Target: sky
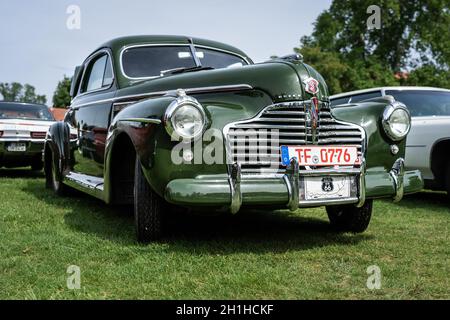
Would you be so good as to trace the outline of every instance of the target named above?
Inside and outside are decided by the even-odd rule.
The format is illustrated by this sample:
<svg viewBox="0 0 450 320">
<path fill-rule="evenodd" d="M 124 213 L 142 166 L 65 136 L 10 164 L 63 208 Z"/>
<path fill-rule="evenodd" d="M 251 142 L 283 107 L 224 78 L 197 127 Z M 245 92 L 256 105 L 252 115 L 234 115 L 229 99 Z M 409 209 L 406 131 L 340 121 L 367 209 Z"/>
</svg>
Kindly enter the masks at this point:
<svg viewBox="0 0 450 320">
<path fill-rule="evenodd" d="M 47 95 L 47 104 L 51 105 L 52 96 L 58 82 L 65 75 L 72 76 L 75 66 L 81 64 L 86 57 L 101 44 L 115 37 L 140 34 L 171 34 L 198 37 L 219 41 L 235 46 L 247 53 L 256 62 L 267 60 L 270 56 L 290 54 L 302 36 L 311 34 L 316 17 L 330 6 L 332 0 L 191 0 L 187 1 L 177 0 L 43 0 L 0 0 L 0 82 L 13 82 L 28 83 L 36 87 L 36 93 Z M 80 29 L 67 28 L 67 21 L 71 22 L 72 12 L 67 12 L 68 8 L 74 5 L 80 9 Z"/>
</svg>

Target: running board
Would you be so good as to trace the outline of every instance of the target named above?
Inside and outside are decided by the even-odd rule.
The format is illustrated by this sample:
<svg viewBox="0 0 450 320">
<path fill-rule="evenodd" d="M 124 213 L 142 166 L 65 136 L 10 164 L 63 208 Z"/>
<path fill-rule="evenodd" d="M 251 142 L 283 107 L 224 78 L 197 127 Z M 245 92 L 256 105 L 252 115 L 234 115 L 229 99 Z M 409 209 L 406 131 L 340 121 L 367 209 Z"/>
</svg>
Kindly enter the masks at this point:
<svg viewBox="0 0 450 320">
<path fill-rule="evenodd" d="M 73 172 L 69 172 L 69 174 L 65 175 L 64 179 L 64 183 L 76 189 L 81 191 L 86 192 L 102 200 L 103 200 L 104 183 L 104 179 L 102 178 L 87 175 Z"/>
</svg>

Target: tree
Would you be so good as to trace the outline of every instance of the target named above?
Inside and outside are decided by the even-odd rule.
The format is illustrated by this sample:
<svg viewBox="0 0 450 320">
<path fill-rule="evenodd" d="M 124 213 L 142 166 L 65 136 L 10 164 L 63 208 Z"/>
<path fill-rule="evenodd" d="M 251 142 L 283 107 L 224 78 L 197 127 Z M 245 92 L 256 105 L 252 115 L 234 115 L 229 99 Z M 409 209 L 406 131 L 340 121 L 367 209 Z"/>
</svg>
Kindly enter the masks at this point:
<svg viewBox="0 0 450 320">
<path fill-rule="evenodd" d="M 70 105 L 71 100 L 70 93 L 71 82 L 71 78 L 64 76 L 63 80 L 59 81 L 56 89 L 53 96 L 53 105 L 56 107 L 60 107 L 64 108 Z"/>
<path fill-rule="evenodd" d="M 28 84 L 23 85 L 15 82 L 10 83 L 0 83 L 0 93 L 3 97 L 3 101 L 11 101 L 32 103 L 45 104 L 47 101 L 45 95 L 40 95 L 36 94 L 34 87 Z"/>
<path fill-rule="evenodd" d="M 366 21 L 370 16 L 366 9 L 373 4 L 373 0 L 358 0 L 340 1 L 334 0 L 329 9 L 320 14 L 315 22 L 312 35 L 301 39 L 301 46 L 293 50 L 303 54 L 306 62 L 310 64 L 323 74 L 328 81 L 332 93 L 378 86 L 405 84 L 423 85 L 432 84 L 450 88 L 448 73 L 450 64 L 450 15 L 448 0 L 410 0 L 406 1 L 388 0 L 381 0 L 376 3 L 381 8 L 381 29 L 368 29 Z M 410 72 L 410 77 L 406 80 L 398 80 L 393 75 L 401 71 Z"/>
</svg>

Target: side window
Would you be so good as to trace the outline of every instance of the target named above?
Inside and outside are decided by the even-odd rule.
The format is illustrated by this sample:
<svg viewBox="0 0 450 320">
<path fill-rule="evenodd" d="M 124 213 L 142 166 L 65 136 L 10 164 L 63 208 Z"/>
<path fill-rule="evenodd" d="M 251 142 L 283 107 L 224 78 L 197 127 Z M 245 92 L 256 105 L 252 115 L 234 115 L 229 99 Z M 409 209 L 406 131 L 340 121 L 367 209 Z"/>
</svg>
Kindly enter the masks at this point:
<svg viewBox="0 0 450 320">
<path fill-rule="evenodd" d="M 359 102 L 365 100 L 382 96 L 380 91 L 374 91 L 376 92 L 372 92 L 360 94 L 352 96 L 351 101 L 349 102 L 354 103 Z"/>
<path fill-rule="evenodd" d="M 334 99 L 331 100 L 331 106 L 335 106 L 348 103 L 350 97 L 347 96 L 347 97 L 338 98 Z"/>
<path fill-rule="evenodd" d="M 81 89 L 81 93 L 87 92 L 100 89 L 108 86 L 112 84 L 113 79 L 113 75 L 111 65 L 108 60 L 108 55 L 104 54 L 90 62 L 87 68 L 85 76 L 83 80 L 83 84 Z"/>
<path fill-rule="evenodd" d="M 109 57 L 105 68 L 105 74 L 104 74 L 102 86 L 105 87 L 109 87 L 113 82 L 113 73 Z"/>
</svg>

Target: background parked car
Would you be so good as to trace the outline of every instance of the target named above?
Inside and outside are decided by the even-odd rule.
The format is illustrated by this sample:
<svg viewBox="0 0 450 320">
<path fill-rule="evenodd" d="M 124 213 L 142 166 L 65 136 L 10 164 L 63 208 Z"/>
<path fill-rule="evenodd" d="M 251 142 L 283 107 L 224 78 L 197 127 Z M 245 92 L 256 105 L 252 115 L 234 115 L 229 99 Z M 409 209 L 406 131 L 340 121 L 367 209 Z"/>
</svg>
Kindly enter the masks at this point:
<svg viewBox="0 0 450 320">
<path fill-rule="evenodd" d="M 344 93 L 335 95 L 330 98 L 333 106 L 349 103 L 354 103 L 373 98 L 389 95 L 393 96 L 397 100 L 405 104 L 411 113 L 412 121 L 412 128 L 407 138 L 406 153 L 406 165 L 407 169 L 419 169 L 422 173 L 425 183 L 426 188 L 434 190 L 445 190 L 450 197 L 450 147 L 450 90 L 441 88 L 421 87 L 381 87 Z"/>
<path fill-rule="evenodd" d="M 12 102 L 0 102 L 0 167 L 22 167 L 31 166 L 33 171 L 43 169 L 42 154 L 45 139 L 48 129 L 56 121 L 46 105 Z"/>
</svg>

